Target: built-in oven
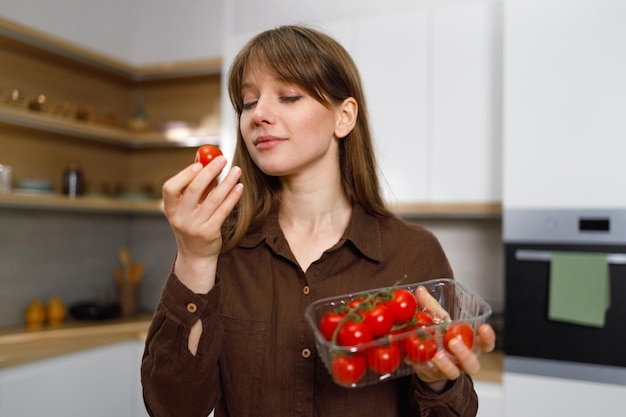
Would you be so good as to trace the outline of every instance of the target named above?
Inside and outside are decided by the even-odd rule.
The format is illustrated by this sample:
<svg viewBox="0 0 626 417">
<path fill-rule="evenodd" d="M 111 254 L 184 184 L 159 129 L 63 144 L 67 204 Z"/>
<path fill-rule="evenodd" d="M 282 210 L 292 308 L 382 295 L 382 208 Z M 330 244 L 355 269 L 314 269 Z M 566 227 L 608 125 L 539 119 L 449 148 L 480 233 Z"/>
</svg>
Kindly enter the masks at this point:
<svg viewBox="0 0 626 417">
<path fill-rule="evenodd" d="M 505 249 L 505 372 L 519 372 L 556 377 L 626 385 L 626 209 L 595 210 L 506 210 L 503 217 L 503 230 Z M 585 259 L 593 260 L 598 267 L 585 272 L 586 287 L 572 288 L 581 285 L 581 266 L 586 267 Z M 553 313 L 556 308 L 562 309 L 567 302 L 572 319 Z M 565 275 L 558 271 L 555 264 L 558 258 L 560 267 L 565 269 Z M 594 320 L 585 323 L 585 315 L 594 316 Z M 567 270 L 567 261 L 575 263 Z"/>
</svg>

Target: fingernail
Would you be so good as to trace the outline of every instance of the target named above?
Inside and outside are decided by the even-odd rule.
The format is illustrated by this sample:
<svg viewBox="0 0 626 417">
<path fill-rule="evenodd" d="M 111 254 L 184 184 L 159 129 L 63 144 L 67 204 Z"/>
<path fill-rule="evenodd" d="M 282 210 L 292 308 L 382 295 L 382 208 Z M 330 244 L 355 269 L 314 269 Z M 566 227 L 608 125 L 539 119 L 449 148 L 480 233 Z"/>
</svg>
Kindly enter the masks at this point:
<svg viewBox="0 0 626 417">
<path fill-rule="evenodd" d="M 439 351 L 433 358 L 433 362 L 440 366 L 446 364 L 448 360 L 449 361 L 448 357 L 444 351 Z"/>
<path fill-rule="evenodd" d="M 203 167 L 204 166 L 200 163 L 198 162 L 193 164 L 192 163 L 191 169 L 193 172 L 197 172 L 201 170 Z"/>
<path fill-rule="evenodd" d="M 462 350 L 462 346 L 463 342 L 457 337 L 454 338 L 449 341 L 449 348 L 450 346 L 451 350 L 457 353 L 458 353 Z"/>
</svg>

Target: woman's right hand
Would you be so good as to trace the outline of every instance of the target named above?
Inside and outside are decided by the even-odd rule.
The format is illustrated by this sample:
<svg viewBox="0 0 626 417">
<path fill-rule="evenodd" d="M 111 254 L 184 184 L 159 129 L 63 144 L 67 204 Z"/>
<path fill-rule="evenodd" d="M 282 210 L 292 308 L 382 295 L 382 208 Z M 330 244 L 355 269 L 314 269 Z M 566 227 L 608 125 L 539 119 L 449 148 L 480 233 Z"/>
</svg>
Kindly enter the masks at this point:
<svg viewBox="0 0 626 417">
<path fill-rule="evenodd" d="M 219 175 L 227 163 L 225 157 L 219 156 L 205 167 L 198 163 L 190 165 L 165 182 L 162 189 L 163 193 L 164 213 L 169 222 L 174 234 L 178 248 L 174 271 L 181 282 L 196 293 L 206 293 L 214 286 L 218 255 L 222 247 L 221 226 L 225 219 L 235 206 L 242 194 L 243 186 L 239 181 L 242 172 L 239 167 L 233 166 L 222 182 L 206 193 L 207 188 Z"/>
</svg>

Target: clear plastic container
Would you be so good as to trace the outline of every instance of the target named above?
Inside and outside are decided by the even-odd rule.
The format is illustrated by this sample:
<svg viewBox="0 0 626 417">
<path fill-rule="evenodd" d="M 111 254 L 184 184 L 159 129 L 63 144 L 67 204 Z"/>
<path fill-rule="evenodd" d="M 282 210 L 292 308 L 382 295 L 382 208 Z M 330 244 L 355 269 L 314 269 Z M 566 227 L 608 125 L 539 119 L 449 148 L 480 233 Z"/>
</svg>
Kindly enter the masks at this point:
<svg viewBox="0 0 626 417">
<path fill-rule="evenodd" d="M 336 383 L 348 387 L 359 387 L 411 374 L 421 367 L 429 368 L 433 366 L 430 360 L 414 361 L 415 353 L 411 355 L 409 346 L 418 334 L 420 338 L 435 338 L 437 345 L 436 351 L 445 350 L 443 344 L 445 334 L 452 324 L 467 323 L 475 335 L 479 326 L 486 322 L 493 309 L 476 293 L 454 279 L 437 279 L 428 281 L 394 287 L 374 289 L 363 292 L 338 296 L 319 300 L 308 306 L 305 312 L 305 317 L 315 336 L 317 351 Z M 328 313 L 349 309 L 348 304 L 354 300 L 361 300 L 369 295 L 388 293 L 393 289 L 406 289 L 414 294 L 419 286 L 424 287 L 432 297 L 429 306 L 418 305 L 418 310 L 426 309 L 434 319 L 434 323 L 422 328 L 413 327 L 397 330 L 368 342 L 352 346 L 339 345 L 336 341 L 337 332 L 333 332 L 336 338 L 326 339 L 320 328 L 321 319 Z M 473 337 L 472 351 L 476 354 L 480 354 L 480 346 L 478 337 Z M 388 356 L 381 362 L 377 358 L 384 354 L 385 347 L 389 348 Z M 397 361 L 400 354 L 398 367 L 385 365 Z M 333 360 L 337 362 L 333 368 Z"/>
</svg>

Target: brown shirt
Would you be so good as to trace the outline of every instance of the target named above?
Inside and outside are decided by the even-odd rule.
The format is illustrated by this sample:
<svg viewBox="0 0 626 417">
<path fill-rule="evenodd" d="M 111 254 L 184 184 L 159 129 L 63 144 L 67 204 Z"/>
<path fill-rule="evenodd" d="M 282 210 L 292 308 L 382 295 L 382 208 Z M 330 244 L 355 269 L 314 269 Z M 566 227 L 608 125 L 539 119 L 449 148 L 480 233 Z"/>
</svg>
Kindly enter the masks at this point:
<svg viewBox="0 0 626 417">
<path fill-rule="evenodd" d="M 372 217 L 356 205 L 350 224 L 341 240 L 327 251 L 304 272 L 297 264 L 274 214 L 260 231 L 248 235 L 238 248 L 219 258 L 217 284 L 207 295 L 192 294 L 172 273 L 167 280 L 147 337 L 142 367 L 142 380 L 146 405 L 152 416 L 207 416 L 214 407 L 216 416 L 255 417 L 448 416 L 476 416 L 477 400 L 471 379 L 465 373 L 439 394 L 433 393 L 413 375 L 359 388 L 343 388 L 335 384 L 316 352 L 313 333 L 305 322 L 304 311 L 309 304 L 321 298 L 393 285 L 401 279 L 406 283 L 453 276 L 446 257 L 435 237 L 427 230 L 395 218 Z M 189 352 L 187 344 L 190 325 L 202 318 L 203 332 L 196 357 Z"/>
</svg>

